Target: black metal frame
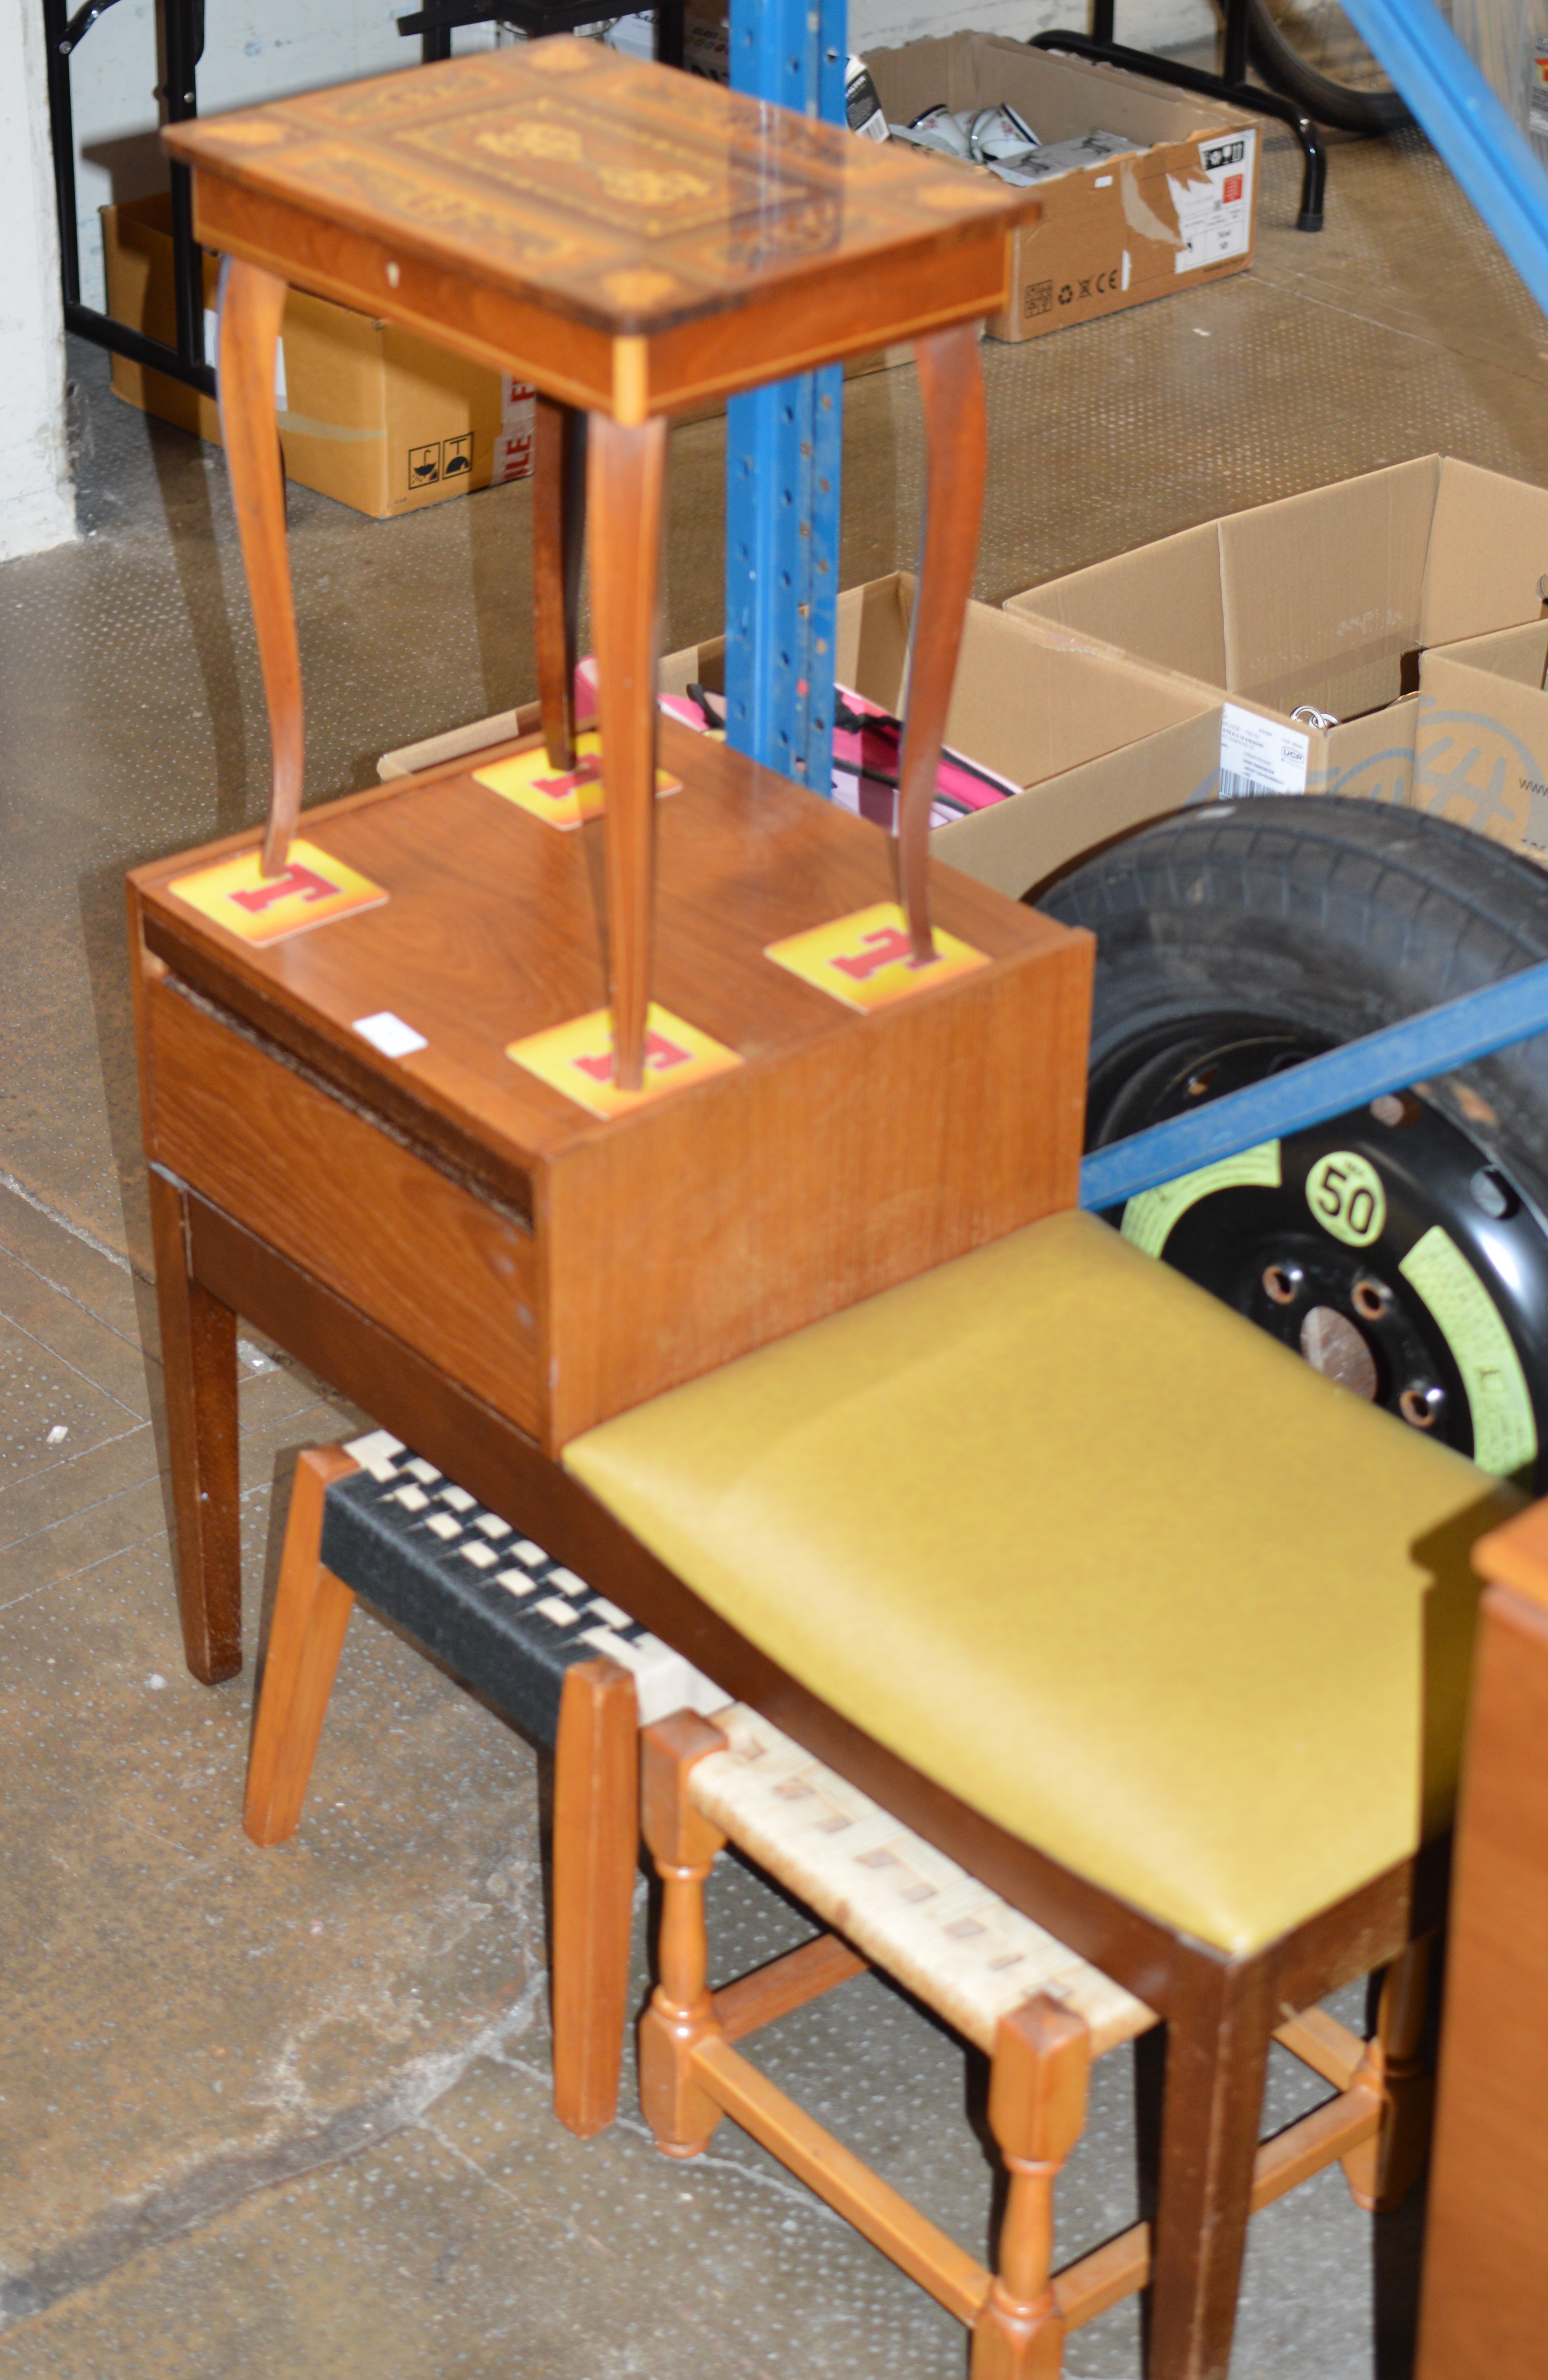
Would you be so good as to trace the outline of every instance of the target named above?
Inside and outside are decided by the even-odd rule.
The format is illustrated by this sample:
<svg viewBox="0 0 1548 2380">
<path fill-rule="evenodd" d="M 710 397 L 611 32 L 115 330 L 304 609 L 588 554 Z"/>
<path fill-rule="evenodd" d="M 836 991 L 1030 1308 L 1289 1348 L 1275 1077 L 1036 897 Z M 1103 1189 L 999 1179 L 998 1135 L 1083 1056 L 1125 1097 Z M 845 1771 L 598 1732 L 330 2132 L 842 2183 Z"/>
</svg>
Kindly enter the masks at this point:
<svg viewBox="0 0 1548 2380">
<path fill-rule="evenodd" d="M 1166 57 L 1119 45 L 1115 40 L 1115 0 L 1094 0 L 1091 35 L 1054 30 L 1036 36 L 1030 45 L 1103 62 L 1258 113 L 1277 116 L 1296 132 L 1304 158 L 1299 229 L 1313 233 L 1323 228 L 1327 152 L 1319 128 L 1297 103 L 1247 81 L 1249 0 L 1226 0 L 1223 71 L 1218 75 Z"/>
<path fill-rule="evenodd" d="M 190 173 L 179 164 L 170 165 L 176 343 L 175 347 L 131 328 L 81 301 L 76 199 L 76 163 L 70 68 L 72 52 L 114 0 L 85 0 L 71 16 L 66 0 L 42 0 L 52 149 L 66 330 L 214 397 L 215 373 L 205 353 L 202 252 L 193 235 Z M 451 56 L 454 29 L 499 18 L 532 36 L 573 30 L 613 12 L 596 0 L 431 0 L 420 12 L 398 20 L 400 33 L 421 35 L 421 58 L 428 63 Z M 204 48 L 204 0 L 157 0 L 156 27 L 163 79 L 156 91 L 165 122 L 180 122 L 197 115 L 197 67 Z M 656 12 L 656 57 L 665 64 L 683 65 L 684 0 L 668 0 Z"/>
</svg>

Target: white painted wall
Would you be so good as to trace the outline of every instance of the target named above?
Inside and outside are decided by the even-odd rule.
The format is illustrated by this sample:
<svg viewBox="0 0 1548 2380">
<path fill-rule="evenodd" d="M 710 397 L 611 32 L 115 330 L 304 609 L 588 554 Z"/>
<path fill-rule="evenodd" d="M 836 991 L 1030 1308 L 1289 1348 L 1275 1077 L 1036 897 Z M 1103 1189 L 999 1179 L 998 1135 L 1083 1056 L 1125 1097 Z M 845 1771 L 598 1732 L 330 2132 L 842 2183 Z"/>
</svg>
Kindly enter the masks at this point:
<svg viewBox="0 0 1548 2380">
<path fill-rule="evenodd" d="M 75 524 L 64 424 L 64 353 L 44 79 L 42 18 L 35 0 L 0 0 L 0 221 L 6 227 L 0 246 L 0 562 L 58 544 L 75 536 Z"/>
<path fill-rule="evenodd" d="M 856 53 L 965 28 L 1024 40 L 1053 28 L 1082 29 L 1089 22 L 1085 0 L 850 0 L 850 48 Z M 1119 0 L 1116 38 L 1140 48 L 1158 49 L 1208 37 L 1218 29 L 1219 18 L 1211 0 Z"/>
</svg>

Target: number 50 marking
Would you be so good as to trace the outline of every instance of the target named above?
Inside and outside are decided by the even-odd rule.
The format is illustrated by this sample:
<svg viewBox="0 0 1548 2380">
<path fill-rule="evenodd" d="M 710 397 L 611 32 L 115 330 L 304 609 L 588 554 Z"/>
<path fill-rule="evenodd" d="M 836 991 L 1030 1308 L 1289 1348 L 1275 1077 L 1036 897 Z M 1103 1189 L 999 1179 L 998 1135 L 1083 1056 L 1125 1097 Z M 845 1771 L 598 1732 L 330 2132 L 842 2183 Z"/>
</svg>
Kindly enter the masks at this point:
<svg viewBox="0 0 1548 2380">
<path fill-rule="evenodd" d="M 1306 1193 L 1309 1208 L 1323 1229 L 1344 1244 L 1363 1248 L 1380 1236 L 1386 1220 L 1385 1190 L 1374 1167 L 1358 1153 L 1334 1150 L 1319 1160 L 1307 1179 Z"/>
</svg>

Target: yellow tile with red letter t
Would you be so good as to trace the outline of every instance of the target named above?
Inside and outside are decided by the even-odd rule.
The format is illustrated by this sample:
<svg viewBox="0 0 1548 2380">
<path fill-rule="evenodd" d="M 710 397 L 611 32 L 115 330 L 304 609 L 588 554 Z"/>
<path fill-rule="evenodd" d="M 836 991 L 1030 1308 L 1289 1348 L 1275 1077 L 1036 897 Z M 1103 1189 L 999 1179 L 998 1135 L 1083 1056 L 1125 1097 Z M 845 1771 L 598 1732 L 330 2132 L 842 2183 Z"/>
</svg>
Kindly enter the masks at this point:
<svg viewBox="0 0 1548 2380">
<path fill-rule="evenodd" d="M 986 956 L 939 928 L 933 929 L 934 960 L 916 961 L 903 912 L 896 903 L 881 903 L 767 946 L 764 955 L 821 990 L 862 1012 L 874 1010 L 988 964 Z"/>
<path fill-rule="evenodd" d="M 256 847 L 171 882 L 171 892 L 248 943 L 266 945 L 342 917 L 382 905 L 390 896 L 381 886 L 300 837 L 291 841 L 286 867 L 274 877 L 263 876 L 260 851 Z"/>
<path fill-rule="evenodd" d="M 614 1047 L 611 1010 L 599 1010 L 508 1045 L 505 1055 L 601 1119 L 627 1112 L 660 1096 L 742 1064 L 739 1054 L 653 1002 L 647 1011 L 647 1048 L 642 1087 L 635 1092 L 619 1089 L 613 1082 Z"/>
<path fill-rule="evenodd" d="M 601 815 L 605 804 L 599 734 L 587 730 L 574 738 L 575 766 L 569 771 L 556 771 L 540 746 L 473 771 L 475 781 L 552 826 L 568 831 Z M 656 782 L 657 795 L 681 791 L 681 783 L 659 768 Z"/>
</svg>

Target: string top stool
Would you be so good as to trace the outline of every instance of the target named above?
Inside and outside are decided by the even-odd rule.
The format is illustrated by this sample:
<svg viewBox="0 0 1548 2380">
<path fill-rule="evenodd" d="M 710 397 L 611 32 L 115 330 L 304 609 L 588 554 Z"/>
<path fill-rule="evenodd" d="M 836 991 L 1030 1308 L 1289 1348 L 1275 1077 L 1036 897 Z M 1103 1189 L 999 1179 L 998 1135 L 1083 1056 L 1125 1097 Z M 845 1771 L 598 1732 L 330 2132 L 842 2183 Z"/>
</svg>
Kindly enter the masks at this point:
<svg viewBox="0 0 1548 2380">
<path fill-rule="evenodd" d="M 593 44 L 562 37 L 168 128 L 165 146 L 193 171 L 196 235 L 225 255 L 219 365 L 224 429 L 268 694 L 274 765 L 265 873 L 284 870 L 303 783 L 300 682 L 272 417 L 273 353 L 289 280 L 534 382 L 548 399 L 589 417 L 583 441 L 550 411 L 540 418 L 538 635 L 549 759 L 570 764 L 566 665 L 578 583 L 579 450 L 585 444 L 607 796 L 605 843 L 616 1078 L 625 1091 L 640 1086 L 649 996 L 655 766 L 654 649 L 666 416 L 692 402 L 780 379 L 900 338 L 916 340 L 930 448 L 931 504 L 915 631 L 915 668 L 900 808 L 899 889 L 918 961 L 933 956 L 925 857 L 928 809 L 975 546 L 984 470 L 983 401 L 972 324 L 1005 302 L 1010 234 L 1038 204 L 988 176 L 897 152 Z"/>
</svg>

